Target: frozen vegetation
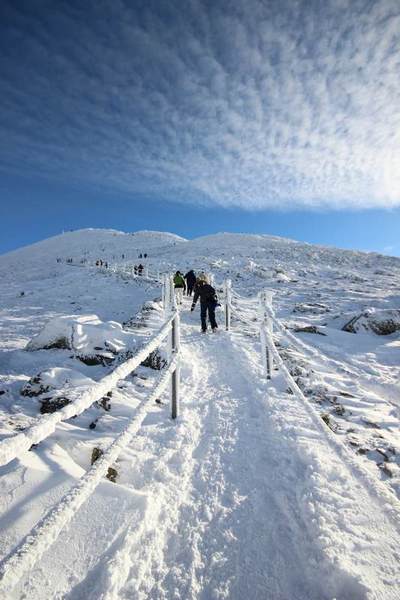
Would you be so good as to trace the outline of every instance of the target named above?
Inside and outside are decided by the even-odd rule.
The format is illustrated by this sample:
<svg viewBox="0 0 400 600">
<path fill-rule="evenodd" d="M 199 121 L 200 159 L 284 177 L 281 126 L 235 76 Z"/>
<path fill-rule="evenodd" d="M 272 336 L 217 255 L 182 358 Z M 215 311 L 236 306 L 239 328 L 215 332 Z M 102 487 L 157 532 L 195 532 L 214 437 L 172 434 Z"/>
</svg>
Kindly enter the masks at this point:
<svg viewBox="0 0 400 600">
<path fill-rule="evenodd" d="M 107 454 L 111 443 L 131 426 L 129 443 L 105 472 L 100 484 L 84 500 L 49 549 L 6 593 L 7 598 L 201 599 L 346 600 L 400 598 L 399 558 L 400 499 L 400 258 L 321 247 L 270 236 L 218 234 L 189 241 L 171 234 L 154 232 L 125 233 L 95 229 L 69 232 L 0 257 L 1 304 L 0 313 L 0 458 L 5 444 L 18 456 L 0 466 L 0 552 L 3 560 L 64 496 L 70 502 L 71 491 Z M 232 331 L 201 336 L 198 309 L 192 314 L 186 297 L 181 312 L 181 416 L 171 421 L 166 391 L 144 407 L 143 403 L 163 376 L 168 358 L 166 342 L 128 375 L 122 369 L 164 325 L 160 287 L 154 275 L 192 268 L 212 273 L 218 291 L 226 277 L 233 281 Z M 275 371 L 270 382 L 264 377 L 260 355 L 257 293 L 266 289 L 273 292 L 274 338 L 278 352 L 301 394 L 292 394 L 282 369 Z M 143 277 L 133 277 L 135 264 L 144 265 Z M 222 325 L 222 308 L 217 317 Z"/>
</svg>

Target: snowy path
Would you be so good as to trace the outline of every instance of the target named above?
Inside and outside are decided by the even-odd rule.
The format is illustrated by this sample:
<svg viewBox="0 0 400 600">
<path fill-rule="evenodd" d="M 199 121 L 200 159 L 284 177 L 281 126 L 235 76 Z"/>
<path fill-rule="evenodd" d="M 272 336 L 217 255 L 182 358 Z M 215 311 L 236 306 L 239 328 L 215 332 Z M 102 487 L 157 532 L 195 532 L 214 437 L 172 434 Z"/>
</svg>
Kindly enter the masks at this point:
<svg viewBox="0 0 400 600">
<path fill-rule="evenodd" d="M 84 599 L 227 599 L 320 600 L 395 599 L 399 597 L 398 562 L 398 533 L 379 506 L 336 455 L 323 435 L 314 428 L 304 409 L 287 393 L 278 375 L 269 386 L 261 378 L 258 342 L 237 332 L 202 336 L 198 330 L 197 316 L 184 311 L 182 315 L 182 416 L 176 424 L 167 419 L 166 410 L 157 407 L 151 412 L 123 460 L 128 463 L 124 484 L 118 486 L 105 482 L 76 516 L 68 528 L 16 591 L 14 597 Z"/>
<path fill-rule="evenodd" d="M 281 468 L 281 458 L 274 447 L 276 440 L 268 434 L 268 421 L 263 404 L 263 390 L 254 389 L 252 372 L 242 364 L 237 363 L 238 353 L 226 338 L 222 332 L 212 338 L 195 335 L 186 340 L 194 347 L 192 356 L 201 366 L 202 392 L 201 401 L 203 420 L 200 442 L 193 452 L 194 464 L 190 493 L 181 506 L 179 526 L 172 534 L 164 551 L 164 563 L 150 595 L 155 598 L 281 598 L 324 598 L 322 582 L 317 573 L 316 565 L 321 559 L 321 550 L 304 531 L 303 519 L 296 517 L 296 488 L 288 493 L 288 481 Z M 311 568 L 304 569 L 304 553 L 312 561 Z M 130 588 L 128 584 L 125 597 L 129 598 Z"/>
</svg>

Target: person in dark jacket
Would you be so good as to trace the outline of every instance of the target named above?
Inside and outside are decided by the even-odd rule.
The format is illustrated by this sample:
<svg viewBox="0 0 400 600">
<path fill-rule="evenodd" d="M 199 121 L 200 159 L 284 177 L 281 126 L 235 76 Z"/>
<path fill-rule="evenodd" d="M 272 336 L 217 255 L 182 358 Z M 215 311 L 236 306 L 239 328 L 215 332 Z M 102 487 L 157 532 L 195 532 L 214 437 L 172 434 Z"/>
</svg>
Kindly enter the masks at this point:
<svg viewBox="0 0 400 600">
<path fill-rule="evenodd" d="M 186 285 L 186 290 L 187 296 L 192 296 L 192 294 L 194 287 L 196 283 L 196 276 L 193 270 L 191 270 L 185 275 Z"/>
<path fill-rule="evenodd" d="M 216 291 L 208 282 L 206 276 L 202 274 L 197 279 L 194 289 L 194 295 L 191 310 L 192 312 L 194 309 L 197 301 L 200 297 L 201 327 L 204 334 L 207 330 L 207 313 L 211 325 L 212 331 L 216 331 L 218 327 L 215 316 L 215 309 L 217 305 Z"/>
</svg>

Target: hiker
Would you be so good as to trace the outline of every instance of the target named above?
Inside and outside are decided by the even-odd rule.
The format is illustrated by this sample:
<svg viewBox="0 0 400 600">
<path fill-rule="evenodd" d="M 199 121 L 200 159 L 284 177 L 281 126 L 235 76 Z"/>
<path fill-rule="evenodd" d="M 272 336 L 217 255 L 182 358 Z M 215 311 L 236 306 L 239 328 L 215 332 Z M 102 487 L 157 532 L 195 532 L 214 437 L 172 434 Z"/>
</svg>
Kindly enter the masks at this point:
<svg viewBox="0 0 400 600">
<path fill-rule="evenodd" d="M 138 275 L 138 269 L 137 265 L 134 265 L 134 275 L 138 276 L 136 275 Z"/>
<path fill-rule="evenodd" d="M 147 253 L 146 253 L 142 256 L 145 258 L 147 258 Z"/>
<path fill-rule="evenodd" d="M 187 296 L 191 296 L 196 282 L 196 276 L 193 270 L 191 270 L 185 275 L 186 285 L 186 292 Z"/>
<path fill-rule="evenodd" d="M 137 268 L 138 272 L 138 275 L 141 276 L 142 276 L 143 270 L 144 268 L 142 264 L 140 263 Z"/>
<path fill-rule="evenodd" d="M 185 280 L 180 271 L 177 271 L 173 279 L 175 294 L 177 304 L 181 305 L 183 300 L 183 295 L 184 291 L 186 288 Z"/>
<path fill-rule="evenodd" d="M 215 317 L 215 309 L 218 303 L 215 289 L 209 284 L 206 276 L 203 272 L 197 279 L 194 289 L 194 295 L 191 310 L 192 312 L 194 309 L 198 298 L 200 298 L 201 325 L 201 329 L 204 334 L 207 330 L 207 312 L 213 333 L 217 330 L 218 326 Z"/>
</svg>

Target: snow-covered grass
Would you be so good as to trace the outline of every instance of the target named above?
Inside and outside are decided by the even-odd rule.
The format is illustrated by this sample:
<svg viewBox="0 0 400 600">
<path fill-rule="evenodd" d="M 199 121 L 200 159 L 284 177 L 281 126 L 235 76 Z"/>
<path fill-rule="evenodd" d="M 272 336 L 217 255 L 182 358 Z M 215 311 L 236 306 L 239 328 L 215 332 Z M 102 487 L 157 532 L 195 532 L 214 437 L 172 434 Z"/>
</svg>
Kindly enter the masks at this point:
<svg viewBox="0 0 400 600">
<path fill-rule="evenodd" d="M 164 233 L 142 232 L 133 235 L 112 231 L 88 230 L 68 233 L 0 257 L 2 306 L 0 310 L 0 433 L 3 438 L 24 432 L 38 420 L 43 394 L 67 395 L 98 384 L 162 324 L 163 316 L 156 298 L 162 297 L 159 285 L 151 280 L 126 278 L 125 267 L 141 263 L 153 271 L 200 270 L 213 273 L 218 289 L 226 277 L 232 278 L 234 294 L 232 333 L 203 337 L 198 331 L 198 314 L 182 309 L 182 417 L 172 424 L 167 406 L 152 403 L 142 426 L 114 465 L 118 483 L 104 482 L 76 514 L 35 568 L 17 586 L 11 598 L 236 598 L 318 599 L 399 598 L 397 526 L 374 491 L 329 442 L 329 435 L 343 443 L 352 457 L 389 494 L 400 493 L 400 382 L 400 331 L 380 335 L 368 324 L 395 321 L 400 307 L 400 259 L 315 246 L 269 236 L 220 234 L 189 241 Z M 104 451 L 135 415 L 157 379 L 158 372 L 142 365 L 107 396 L 75 418 L 60 423 L 52 436 L 1 469 L 1 556 L 5 556 L 89 469 L 94 447 Z M 257 324 L 257 293 L 265 288 L 274 293 L 273 307 L 278 320 L 273 333 L 281 357 L 314 411 L 287 392 L 287 383 L 277 371 L 269 385 L 262 377 Z M 83 354 L 105 353 L 110 360 L 88 365 L 78 357 Z M 342 330 L 353 319 L 355 333 Z M 98 259 L 115 268 L 96 268 Z M 55 338 L 67 340 L 67 344 L 52 344 Z M 32 395 L 20 394 L 29 387 Z"/>
</svg>

